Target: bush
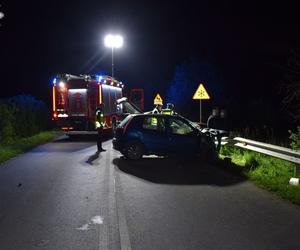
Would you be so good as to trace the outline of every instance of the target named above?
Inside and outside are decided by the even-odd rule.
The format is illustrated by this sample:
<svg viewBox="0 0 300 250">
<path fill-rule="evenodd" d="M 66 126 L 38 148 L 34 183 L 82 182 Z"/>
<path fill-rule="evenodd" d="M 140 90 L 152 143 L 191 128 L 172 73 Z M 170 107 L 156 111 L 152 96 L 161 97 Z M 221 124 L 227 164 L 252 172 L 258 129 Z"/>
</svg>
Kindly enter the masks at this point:
<svg viewBox="0 0 300 250">
<path fill-rule="evenodd" d="M 48 128 L 49 118 L 50 117 L 48 109 L 44 102 L 40 101 L 29 95 L 21 95 L 10 98 L 8 100 L 0 102 L 0 138 L 2 143 L 11 143 L 14 139 L 26 137 L 34 135 Z"/>
<path fill-rule="evenodd" d="M 291 140 L 291 144 L 290 145 L 292 149 L 296 150 L 300 150 L 300 126 L 298 126 L 296 132 L 291 132 L 293 131 L 289 130 L 290 135 L 289 138 Z"/>
<path fill-rule="evenodd" d="M 42 132 L 33 136 L 14 140 L 13 143 L 12 143 L 5 145 L 0 145 L 0 164 L 11 158 L 16 156 L 36 146 L 44 143 L 51 140 L 56 136 L 55 132 L 49 131 L 47 132 Z"/>
<path fill-rule="evenodd" d="M 289 179 L 293 176 L 294 164 L 290 162 L 247 150 L 239 149 L 229 145 L 226 145 L 221 148 L 221 158 L 226 157 L 230 157 L 235 167 L 251 180 L 255 182 L 260 186 L 277 193 L 282 197 L 288 199 L 293 202 L 300 205 L 300 186 L 293 186 L 289 185 Z M 299 175 L 295 176 L 299 178 Z M 299 136 L 298 141 L 299 143 Z"/>
<path fill-rule="evenodd" d="M 1 103 L 0 104 L 0 142 L 5 143 L 3 144 L 11 143 L 15 136 L 15 131 L 13 125 L 14 121 L 14 117 L 9 106 L 5 104 Z"/>
</svg>

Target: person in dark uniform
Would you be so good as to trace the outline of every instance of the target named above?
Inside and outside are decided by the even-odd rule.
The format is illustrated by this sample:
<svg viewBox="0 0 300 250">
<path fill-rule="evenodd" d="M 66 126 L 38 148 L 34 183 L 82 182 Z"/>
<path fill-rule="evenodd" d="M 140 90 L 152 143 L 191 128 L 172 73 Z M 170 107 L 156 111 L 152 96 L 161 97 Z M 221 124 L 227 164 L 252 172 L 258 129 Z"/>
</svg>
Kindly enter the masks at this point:
<svg viewBox="0 0 300 250">
<path fill-rule="evenodd" d="M 207 127 L 209 128 L 216 129 L 220 129 L 221 118 L 220 115 L 219 109 L 217 106 L 216 108 L 212 110 L 212 114 L 209 117 L 207 121 Z"/>
<path fill-rule="evenodd" d="M 171 103 L 167 103 L 167 108 L 166 109 L 162 109 L 162 114 L 173 115 L 175 114 L 174 109 L 174 105 Z"/>
<path fill-rule="evenodd" d="M 98 152 L 106 151 L 106 150 L 102 148 L 103 132 L 103 128 L 105 124 L 105 120 L 103 110 L 103 105 L 100 105 L 96 110 L 96 119 L 95 124 L 97 132 L 97 144 Z"/>
<path fill-rule="evenodd" d="M 217 149 L 219 151 L 221 147 L 221 138 L 224 136 L 228 136 L 229 134 L 230 129 L 230 125 L 227 118 L 227 113 L 225 109 L 221 109 L 219 112 L 219 108 L 215 108 L 212 112 L 212 113 L 208 119 L 207 123 L 207 127 L 211 129 L 215 130 L 216 134 L 216 136 L 215 136 L 218 142 Z"/>
<path fill-rule="evenodd" d="M 222 137 L 219 131 L 221 128 L 221 121 L 220 112 L 218 107 L 216 107 L 216 108 L 212 110 L 212 114 L 209 117 L 207 121 L 207 127 L 210 129 L 215 129 L 216 131 L 216 136 L 215 136 L 218 142 L 217 146 L 217 150 L 219 151 L 221 147 L 221 137 Z"/>
</svg>

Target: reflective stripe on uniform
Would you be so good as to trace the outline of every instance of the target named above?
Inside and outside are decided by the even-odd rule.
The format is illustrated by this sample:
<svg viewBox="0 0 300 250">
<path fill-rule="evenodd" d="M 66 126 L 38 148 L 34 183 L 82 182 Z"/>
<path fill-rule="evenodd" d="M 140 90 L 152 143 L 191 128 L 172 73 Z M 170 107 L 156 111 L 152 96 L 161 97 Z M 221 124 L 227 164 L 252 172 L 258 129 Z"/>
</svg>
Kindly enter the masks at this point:
<svg viewBox="0 0 300 250">
<path fill-rule="evenodd" d="M 105 125 L 105 118 L 103 112 L 99 111 L 96 112 L 96 117 L 95 126 L 96 128 L 100 128 L 101 126 L 104 127 Z"/>
<path fill-rule="evenodd" d="M 96 121 L 95 124 L 96 128 L 100 128 L 101 127 L 100 122 Z"/>
</svg>

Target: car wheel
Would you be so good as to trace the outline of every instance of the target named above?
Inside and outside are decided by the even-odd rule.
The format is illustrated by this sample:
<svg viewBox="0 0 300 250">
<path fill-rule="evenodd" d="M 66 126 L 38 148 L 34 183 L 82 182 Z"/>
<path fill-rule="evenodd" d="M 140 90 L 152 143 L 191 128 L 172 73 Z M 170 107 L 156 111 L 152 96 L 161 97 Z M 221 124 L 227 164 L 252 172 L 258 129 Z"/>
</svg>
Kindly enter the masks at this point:
<svg viewBox="0 0 300 250">
<path fill-rule="evenodd" d="M 124 147 L 123 151 L 124 155 L 127 159 L 134 160 L 140 159 L 143 155 L 144 149 L 143 150 L 143 145 L 141 143 L 134 141 L 127 143 Z"/>
</svg>

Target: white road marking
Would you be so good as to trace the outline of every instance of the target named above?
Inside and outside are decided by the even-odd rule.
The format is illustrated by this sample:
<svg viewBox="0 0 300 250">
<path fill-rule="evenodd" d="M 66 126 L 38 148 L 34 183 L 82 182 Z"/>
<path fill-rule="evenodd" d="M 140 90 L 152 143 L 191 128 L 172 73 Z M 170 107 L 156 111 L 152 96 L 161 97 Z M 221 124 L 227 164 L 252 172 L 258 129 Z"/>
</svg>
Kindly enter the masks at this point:
<svg viewBox="0 0 300 250">
<path fill-rule="evenodd" d="M 50 241 L 51 240 L 42 239 L 44 240 L 37 241 L 35 245 L 39 247 L 46 246 Z"/>
<path fill-rule="evenodd" d="M 101 250 L 105 249 L 110 249 L 110 227 L 111 221 L 110 210 L 108 207 L 108 205 L 110 201 L 108 196 L 109 192 L 108 189 L 109 181 L 109 176 L 108 172 L 110 160 L 109 156 L 108 151 L 102 154 L 103 157 L 100 160 L 98 164 L 99 165 L 101 170 L 99 173 L 99 182 L 102 183 L 101 186 L 101 190 L 99 190 L 99 200 L 100 214 L 101 214 L 106 218 L 107 218 L 105 222 L 99 229 L 99 234 L 98 249 Z"/>
<path fill-rule="evenodd" d="M 89 230 L 89 224 L 85 224 L 80 227 L 75 229 L 82 231 L 86 231 Z"/>
<path fill-rule="evenodd" d="M 114 195 L 115 200 L 117 209 L 117 213 L 119 229 L 120 239 L 121 250 L 132 250 L 131 245 L 127 223 L 125 211 L 123 195 L 122 194 L 120 178 L 119 174 L 115 171 L 115 168 L 111 168 L 113 172 L 111 174 L 113 175 L 114 183 L 113 182 L 115 192 Z M 113 156 L 114 158 L 118 157 L 114 150 L 113 152 Z M 116 198 L 118 197 L 119 199 Z"/>
<path fill-rule="evenodd" d="M 98 215 L 93 217 L 89 220 L 89 223 L 85 224 L 78 228 L 75 229 L 82 231 L 86 231 L 90 229 L 90 225 L 96 225 L 94 224 L 100 225 L 98 224 L 103 224 L 103 217 L 102 217 Z"/>
<path fill-rule="evenodd" d="M 100 216 L 95 216 L 91 219 L 91 223 L 94 224 L 103 224 L 103 218 Z"/>
</svg>

